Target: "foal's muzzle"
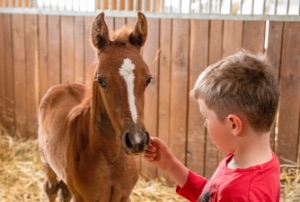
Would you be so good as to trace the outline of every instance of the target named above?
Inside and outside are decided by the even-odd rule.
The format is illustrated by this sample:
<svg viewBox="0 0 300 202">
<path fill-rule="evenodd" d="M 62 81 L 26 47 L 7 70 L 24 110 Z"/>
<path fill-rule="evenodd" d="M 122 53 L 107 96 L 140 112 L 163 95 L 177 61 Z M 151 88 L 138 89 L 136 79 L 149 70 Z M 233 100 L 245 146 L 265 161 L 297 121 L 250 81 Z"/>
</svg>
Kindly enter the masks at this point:
<svg viewBox="0 0 300 202">
<path fill-rule="evenodd" d="M 140 131 L 126 131 L 122 136 L 122 144 L 126 153 L 131 154 L 138 154 L 144 152 L 145 148 L 149 145 L 150 141 L 150 136 L 148 132 L 144 130 Z"/>
</svg>

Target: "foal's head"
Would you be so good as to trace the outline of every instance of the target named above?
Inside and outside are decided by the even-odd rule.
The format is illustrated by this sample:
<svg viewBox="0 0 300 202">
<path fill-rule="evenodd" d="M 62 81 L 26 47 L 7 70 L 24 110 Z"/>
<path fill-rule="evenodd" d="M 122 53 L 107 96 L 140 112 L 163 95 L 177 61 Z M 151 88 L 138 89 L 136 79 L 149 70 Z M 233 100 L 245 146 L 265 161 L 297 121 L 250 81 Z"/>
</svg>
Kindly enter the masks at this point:
<svg viewBox="0 0 300 202">
<path fill-rule="evenodd" d="M 126 152 L 130 154 L 136 154 L 144 151 L 145 147 L 149 144 L 150 138 L 148 133 L 145 129 L 143 122 L 144 98 L 144 93 L 147 86 L 151 80 L 151 76 L 148 67 L 143 60 L 140 54 L 140 49 L 144 44 L 147 37 L 147 22 L 145 17 L 142 13 L 138 13 L 138 20 L 133 31 L 123 30 L 117 35 L 113 41 L 110 40 L 107 26 L 104 20 L 104 12 L 96 17 L 92 27 L 92 40 L 93 44 L 96 48 L 99 62 L 97 68 L 96 78 L 98 82 L 98 88 L 97 93 L 100 94 L 105 110 L 113 127 L 120 135 L 123 147 Z"/>
</svg>

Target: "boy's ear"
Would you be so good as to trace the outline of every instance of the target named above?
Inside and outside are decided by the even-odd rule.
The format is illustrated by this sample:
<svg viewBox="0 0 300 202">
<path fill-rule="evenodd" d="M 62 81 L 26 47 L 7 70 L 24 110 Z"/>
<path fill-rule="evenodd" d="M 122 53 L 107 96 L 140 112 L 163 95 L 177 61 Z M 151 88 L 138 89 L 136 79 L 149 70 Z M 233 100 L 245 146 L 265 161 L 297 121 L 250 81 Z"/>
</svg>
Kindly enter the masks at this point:
<svg viewBox="0 0 300 202">
<path fill-rule="evenodd" d="M 231 130 L 231 133 L 235 136 L 240 136 L 242 132 L 243 128 L 243 123 L 242 119 L 238 116 L 233 114 L 231 114 L 227 116 L 228 123 Z"/>
</svg>

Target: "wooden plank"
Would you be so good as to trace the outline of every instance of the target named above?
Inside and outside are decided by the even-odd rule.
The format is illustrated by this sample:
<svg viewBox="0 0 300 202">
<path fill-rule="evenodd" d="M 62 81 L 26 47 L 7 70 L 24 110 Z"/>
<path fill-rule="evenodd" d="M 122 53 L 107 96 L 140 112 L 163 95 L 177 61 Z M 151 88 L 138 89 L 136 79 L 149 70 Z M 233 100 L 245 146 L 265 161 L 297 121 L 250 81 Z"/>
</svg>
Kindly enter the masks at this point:
<svg viewBox="0 0 300 202">
<path fill-rule="evenodd" d="M 91 16 L 85 16 L 84 19 L 84 29 L 85 33 L 84 40 L 84 59 L 85 57 L 84 70 L 85 74 L 84 83 L 86 83 L 92 79 L 94 71 L 94 67 L 92 64 L 97 62 L 96 50 L 93 46 L 91 42 L 91 28 L 95 17 Z"/>
<path fill-rule="evenodd" d="M 171 80 L 171 49 L 172 45 L 171 41 L 172 37 L 172 19 L 161 19 L 160 26 L 160 54 L 158 79 L 159 89 L 158 93 L 159 97 L 158 104 L 158 135 L 167 145 L 170 145 L 169 138 L 170 140 L 170 102 L 171 102 L 170 98 Z M 168 180 L 168 175 L 162 171 L 158 170 L 158 177 L 162 177 Z"/>
<path fill-rule="evenodd" d="M 223 58 L 224 58 L 239 51 L 242 47 L 243 35 L 243 21 L 238 21 L 228 20 L 224 21 L 223 49 Z"/>
<path fill-rule="evenodd" d="M 280 99 L 279 116 L 278 129 L 278 142 L 277 154 L 281 159 L 281 157 L 286 158 L 296 163 L 298 155 L 298 148 L 299 125 L 300 121 L 300 93 L 300 60 L 299 56 L 300 50 L 300 36 L 298 33 L 300 29 L 300 22 L 285 22 L 284 25 L 283 41 L 282 54 L 281 70 L 280 91 L 281 96 Z"/>
<path fill-rule="evenodd" d="M 204 121 L 199 111 L 198 101 L 193 97 L 189 97 L 188 104 L 188 131 L 187 166 L 195 172 L 202 175 L 204 174 L 205 156 L 205 134 Z M 208 63 L 209 39 L 209 20 L 191 20 L 190 48 L 190 59 L 189 82 L 189 93 L 194 87 L 194 85 L 200 74 L 206 67 Z"/>
<path fill-rule="evenodd" d="M 26 71 L 26 105 L 27 113 L 26 111 L 27 117 L 27 138 L 33 137 L 37 137 L 37 129 L 38 131 L 37 122 L 37 117 L 38 95 L 38 85 L 37 80 L 38 66 L 36 58 L 38 36 L 37 38 L 37 15 L 25 15 L 25 41 Z"/>
<path fill-rule="evenodd" d="M 82 16 L 75 16 L 74 19 L 74 64 L 74 81 L 78 83 L 84 83 L 84 29 L 82 29 L 84 26 L 84 17 Z"/>
<path fill-rule="evenodd" d="M 223 25 L 223 21 L 219 20 L 212 20 L 211 19 L 210 24 L 209 36 L 210 34 L 209 42 L 209 57 L 208 62 L 209 64 L 213 64 L 222 59 L 222 49 Z M 206 131 L 205 160 L 204 176 L 208 178 L 210 178 L 217 167 L 221 159 L 220 160 L 219 155 L 221 158 L 221 152 L 220 152 L 210 136 Z"/>
<path fill-rule="evenodd" d="M 127 27 L 131 30 L 133 30 L 135 27 L 137 21 L 137 17 L 131 18 L 133 17 L 129 17 L 126 19 L 127 23 Z M 149 29 L 148 30 L 149 32 Z"/>
<path fill-rule="evenodd" d="M 148 66 L 151 74 L 154 79 L 152 81 L 147 88 L 145 94 L 144 117 L 144 122 L 147 129 L 151 136 L 157 136 L 157 129 L 158 121 L 157 123 L 158 111 L 158 67 L 159 63 L 158 59 L 159 43 L 159 19 L 148 19 L 148 30 L 149 30 L 147 42 L 144 47 L 143 56 L 144 60 Z M 157 176 L 157 169 L 152 166 L 146 161 L 143 158 L 141 166 L 143 175 L 148 177 L 153 178 Z"/>
<path fill-rule="evenodd" d="M 280 69 L 281 55 L 282 45 L 283 27 L 284 23 L 282 22 L 272 22 L 272 20 L 269 24 L 268 40 L 267 44 L 267 48 L 266 53 L 271 62 L 275 69 L 275 73 L 276 73 L 278 80 L 280 77 Z"/>
<path fill-rule="evenodd" d="M 5 117 L 6 116 L 5 113 L 5 86 L 6 88 L 5 81 L 5 73 L 4 54 L 4 46 L 2 45 L 0 47 L 0 126 L 4 127 Z M 5 29 L 3 24 L 4 14 L 0 14 L 0 44 L 5 44 L 4 43 L 4 37 L 3 37 Z"/>
<path fill-rule="evenodd" d="M 243 43 L 243 48 L 253 53 L 263 53 L 264 51 L 265 31 L 266 22 L 264 21 L 245 21 L 244 24 Z"/>
<path fill-rule="evenodd" d="M 48 15 L 48 25 L 47 23 L 48 29 L 47 27 L 48 35 L 48 46 L 47 44 L 48 50 L 48 86 L 50 87 L 57 84 L 61 83 L 61 51 L 60 47 L 61 43 L 60 38 L 61 40 L 60 33 L 61 33 L 60 28 L 60 16 L 52 15 Z"/>
<path fill-rule="evenodd" d="M 266 54 L 273 66 L 275 73 L 276 74 L 278 79 L 280 79 L 280 70 L 281 54 L 282 44 L 283 26 L 283 22 L 270 22 L 269 25 L 268 39 L 267 46 Z M 271 146 L 274 151 L 276 151 L 276 138 L 277 140 L 276 133 L 276 124 L 273 124 L 273 126 L 271 130 L 271 137 L 270 135 Z"/>
<path fill-rule="evenodd" d="M 122 17 L 115 17 L 114 26 L 114 30 L 117 31 L 126 25 L 126 18 Z"/>
<path fill-rule="evenodd" d="M 12 31 L 12 19 L 11 14 L 2 14 L 3 16 L 3 27 L 5 30 L 3 33 L 3 38 L 5 39 L 3 42 L 3 47 L 5 47 L 4 56 L 4 60 L 3 60 L 5 68 L 5 82 L 6 86 L 5 91 L 5 115 L 4 126 L 8 133 L 12 135 L 15 134 L 15 102 L 14 85 L 13 56 L 13 52 Z"/>
<path fill-rule="evenodd" d="M 48 24 L 48 17 L 45 15 L 38 15 L 38 58 L 39 78 L 38 76 L 39 82 L 39 102 L 44 95 L 47 91 L 49 87 L 48 82 Z"/>
<path fill-rule="evenodd" d="M 72 16 L 61 16 L 61 28 L 60 26 L 61 34 L 61 82 L 64 83 L 69 83 L 74 81 L 74 17 Z"/>
<path fill-rule="evenodd" d="M 109 31 L 110 37 L 113 33 L 114 27 L 114 17 L 105 17 L 105 21 L 107 25 Z"/>
<path fill-rule="evenodd" d="M 16 129 L 17 135 L 22 138 L 27 138 L 27 111 L 26 106 L 27 108 L 26 97 L 26 76 L 25 55 L 25 51 L 24 18 L 24 14 L 13 14 L 12 17 L 13 51 L 13 58 L 14 82 L 15 104 Z"/>
<path fill-rule="evenodd" d="M 210 29 L 209 34 L 210 32 L 209 43 L 209 57 L 208 62 L 209 64 L 213 64 L 222 59 L 223 37 L 223 23 L 225 23 L 221 20 L 211 20 L 210 23 Z"/>
<path fill-rule="evenodd" d="M 171 84 L 172 82 L 171 90 L 171 94 L 170 133 L 171 134 L 170 141 L 170 146 L 175 155 L 181 162 L 185 164 L 186 158 L 186 150 L 187 122 L 186 124 L 187 117 L 188 83 L 188 75 L 189 43 L 189 21 L 184 19 L 174 19 L 173 22 L 172 33 L 173 31 L 172 44 L 172 63 Z"/>
<path fill-rule="evenodd" d="M 222 47 L 223 45 L 222 51 L 223 49 L 222 58 L 226 58 L 226 57 L 235 53 L 236 53 L 242 49 L 243 37 L 243 21 L 239 21 L 227 20 L 223 22 L 223 41 L 222 39 L 223 44 Z M 221 152 L 219 152 L 218 155 L 218 161 L 220 161 L 224 158 L 225 154 Z"/>
</svg>

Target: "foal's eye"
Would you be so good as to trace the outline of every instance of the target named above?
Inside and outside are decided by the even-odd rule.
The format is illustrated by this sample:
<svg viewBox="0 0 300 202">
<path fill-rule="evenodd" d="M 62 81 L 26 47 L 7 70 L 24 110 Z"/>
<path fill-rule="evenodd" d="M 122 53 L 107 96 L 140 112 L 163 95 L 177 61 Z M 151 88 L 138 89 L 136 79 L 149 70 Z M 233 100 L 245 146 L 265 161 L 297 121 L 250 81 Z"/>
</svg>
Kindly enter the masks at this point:
<svg viewBox="0 0 300 202">
<path fill-rule="evenodd" d="M 150 75 L 147 79 L 146 84 L 148 85 L 152 80 L 152 76 Z"/>
<path fill-rule="evenodd" d="M 98 78 L 98 82 L 102 88 L 106 88 L 106 84 L 103 78 L 99 76 Z"/>
</svg>

